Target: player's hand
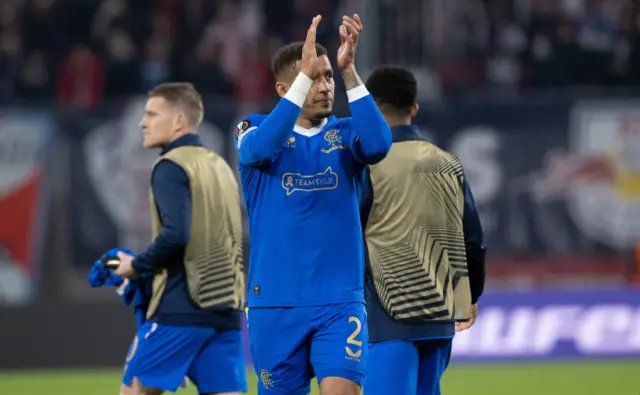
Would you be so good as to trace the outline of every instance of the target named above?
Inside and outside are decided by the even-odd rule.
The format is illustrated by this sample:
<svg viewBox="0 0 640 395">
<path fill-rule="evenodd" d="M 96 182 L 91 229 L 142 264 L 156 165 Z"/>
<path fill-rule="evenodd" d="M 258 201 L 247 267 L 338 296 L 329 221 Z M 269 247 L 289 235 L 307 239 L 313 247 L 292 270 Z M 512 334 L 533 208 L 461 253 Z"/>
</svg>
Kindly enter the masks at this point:
<svg viewBox="0 0 640 395">
<path fill-rule="evenodd" d="M 347 16 L 343 16 L 342 23 L 339 28 L 339 32 L 341 44 L 338 50 L 337 64 L 339 69 L 342 71 L 354 66 L 357 43 L 358 40 L 363 28 L 362 23 L 358 15 L 354 14 L 353 18 Z"/>
<path fill-rule="evenodd" d="M 134 279 L 138 277 L 132 266 L 134 256 L 130 255 L 123 252 L 118 252 L 117 255 L 120 260 L 120 263 L 118 267 L 114 272 L 114 274 L 118 275 L 124 278 Z"/>
<path fill-rule="evenodd" d="M 305 41 L 302 52 L 302 56 L 300 64 L 302 73 L 313 79 L 317 61 L 318 58 L 316 48 L 316 37 L 317 27 L 321 20 L 321 16 L 319 15 L 313 18 L 312 22 L 307 32 L 306 40 Z"/>
<path fill-rule="evenodd" d="M 458 332 L 466 330 L 472 327 L 474 324 L 476 320 L 478 312 L 477 304 L 473 304 L 471 307 L 470 316 L 470 318 L 468 322 L 460 322 L 456 323 L 456 332 Z"/>
</svg>

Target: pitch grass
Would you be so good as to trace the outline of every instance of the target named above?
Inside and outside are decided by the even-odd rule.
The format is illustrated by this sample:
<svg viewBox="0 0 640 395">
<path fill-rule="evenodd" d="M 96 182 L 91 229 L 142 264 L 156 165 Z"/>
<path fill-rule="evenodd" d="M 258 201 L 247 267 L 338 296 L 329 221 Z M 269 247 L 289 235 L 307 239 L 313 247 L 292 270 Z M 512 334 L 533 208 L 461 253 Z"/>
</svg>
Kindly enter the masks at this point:
<svg viewBox="0 0 640 395">
<path fill-rule="evenodd" d="M 567 363 L 491 365 L 464 365 L 452 366 L 445 374 L 442 385 L 443 395 L 632 395 L 640 395 L 640 360 L 625 362 L 614 362 L 604 361 L 584 363 Z M 57 371 L 0 371 L 0 395 L 114 395 L 118 393 L 120 374 L 118 370 L 61 370 Z M 251 371 L 250 375 L 250 395 L 256 395 L 257 377 Z M 196 391 L 192 388 L 177 392 L 184 395 L 196 395 Z M 319 394 L 314 387 L 313 395 Z"/>
</svg>

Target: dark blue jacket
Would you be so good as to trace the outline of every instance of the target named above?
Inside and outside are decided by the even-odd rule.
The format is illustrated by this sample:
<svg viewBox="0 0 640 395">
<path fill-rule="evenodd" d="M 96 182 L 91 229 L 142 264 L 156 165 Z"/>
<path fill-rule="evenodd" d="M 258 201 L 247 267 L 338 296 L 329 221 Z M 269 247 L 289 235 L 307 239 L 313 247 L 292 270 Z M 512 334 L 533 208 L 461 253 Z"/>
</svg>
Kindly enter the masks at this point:
<svg viewBox="0 0 640 395">
<path fill-rule="evenodd" d="M 191 200 L 188 176 L 180 166 L 168 160 L 162 160 L 155 166 L 151 178 L 151 185 L 162 226 L 160 233 L 146 251 L 138 255 L 133 262 L 133 269 L 139 274 L 151 272 L 159 268 L 166 268 L 168 272 L 167 284 L 158 308 L 151 320 L 166 325 L 213 327 L 220 330 L 241 328 L 242 311 L 222 311 L 204 310 L 194 304 L 189 294 L 183 259 L 185 250 L 190 238 L 191 222 Z M 181 146 L 201 146 L 200 137 L 194 134 L 188 134 L 179 138 L 164 148 L 161 155 Z"/>
<path fill-rule="evenodd" d="M 407 340 L 430 339 L 453 337 L 455 333 L 454 322 L 444 322 L 421 324 L 409 324 L 393 320 L 385 311 L 377 293 L 369 267 L 365 281 L 365 294 L 367 306 L 370 342 L 376 342 L 396 340 Z M 464 180 L 462 187 L 464 195 L 463 229 L 471 293 L 472 303 L 476 303 L 483 292 L 485 279 L 485 253 L 486 249 L 483 232 L 473 196 L 466 180 Z M 368 169 L 366 170 L 361 201 L 361 211 L 363 227 L 365 229 L 373 199 L 373 192 Z M 394 143 L 399 142 L 417 140 L 425 140 L 416 126 L 395 126 L 391 128 Z M 367 256 L 367 267 L 369 265 Z"/>
</svg>

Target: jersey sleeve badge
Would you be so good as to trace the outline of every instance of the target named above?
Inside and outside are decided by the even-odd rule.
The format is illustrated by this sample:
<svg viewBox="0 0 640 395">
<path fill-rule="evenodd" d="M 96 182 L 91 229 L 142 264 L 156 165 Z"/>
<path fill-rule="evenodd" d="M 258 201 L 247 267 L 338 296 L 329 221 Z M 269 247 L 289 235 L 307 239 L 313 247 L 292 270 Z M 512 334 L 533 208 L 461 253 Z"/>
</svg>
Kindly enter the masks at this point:
<svg viewBox="0 0 640 395">
<path fill-rule="evenodd" d="M 236 138 L 238 138 L 243 134 L 247 132 L 250 127 L 251 123 L 249 120 L 244 120 L 240 122 L 239 122 L 236 127 L 234 133 Z"/>
</svg>

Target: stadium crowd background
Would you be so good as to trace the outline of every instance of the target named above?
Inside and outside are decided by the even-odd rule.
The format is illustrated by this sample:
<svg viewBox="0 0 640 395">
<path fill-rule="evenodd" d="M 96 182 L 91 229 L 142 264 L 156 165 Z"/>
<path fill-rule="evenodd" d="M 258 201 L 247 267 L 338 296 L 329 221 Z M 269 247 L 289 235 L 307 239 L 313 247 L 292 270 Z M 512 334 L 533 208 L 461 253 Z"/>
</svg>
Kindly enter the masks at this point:
<svg viewBox="0 0 640 395">
<path fill-rule="evenodd" d="M 488 241 L 488 291 L 481 301 L 477 327 L 455 339 L 452 368 L 445 376 L 445 394 L 504 395 L 627 394 L 636 391 L 640 341 L 640 290 L 640 105 L 640 0 L 0 0 L 0 394 L 110 394 L 117 387 L 122 361 L 133 332 L 133 318 L 112 291 L 89 289 L 86 274 L 99 254 L 116 246 L 137 249 L 148 242 L 148 171 L 156 155 L 139 147 L 139 123 L 145 93 L 161 81 L 190 80 L 205 97 L 205 120 L 200 135 L 233 164 L 235 160 L 231 131 L 239 118 L 250 112 L 269 111 L 275 100 L 269 57 L 283 43 L 302 39 L 313 15 L 323 14 L 318 40 L 332 51 L 337 47 L 337 26 L 342 14 L 360 13 L 365 28 L 358 50 L 358 68 L 363 77 L 379 64 L 393 63 L 409 67 L 419 78 L 421 111 L 416 123 L 432 140 L 460 157 L 474 191 Z M 339 72 L 336 76 L 337 113 L 348 111 Z M 39 374 L 26 368 L 69 368 L 63 371 Z M 106 371 L 84 374 L 73 369 L 107 367 Z M 549 364 L 519 365 L 512 361 L 553 361 Z M 629 364 L 613 364 L 613 359 L 626 359 Z M 571 358 L 577 363 L 557 363 Z"/>
<path fill-rule="evenodd" d="M 336 47 L 335 17 L 346 9 L 359 7 L 359 1 L 319 0 L 219 0 L 215 1 L 127 0 L 86 1 L 66 0 L 5 0 L 0 6 L 0 100 L 55 100 L 62 106 L 92 108 L 104 100 L 144 92 L 160 82 L 170 80 L 190 80 L 205 94 L 232 95 L 239 101 L 260 101 L 273 96 L 269 57 L 280 44 L 302 38 L 309 18 L 317 14 L 325 15 L 318 40 L 330 48 Z M 538 88 L 587 85 L 601 87 L 640 84 L 640 3 L 630 0 L 398 0 L 394 1 L 376 0 L 377 10 L 366 23 L 377 26 L 366 39 L 377 43 L 369 58 L 373 64 L 394 63 L 410 65 L 429 73 L 436 90 L 446 95 L 479 90 L 525 91 Z"/>
</svg>

